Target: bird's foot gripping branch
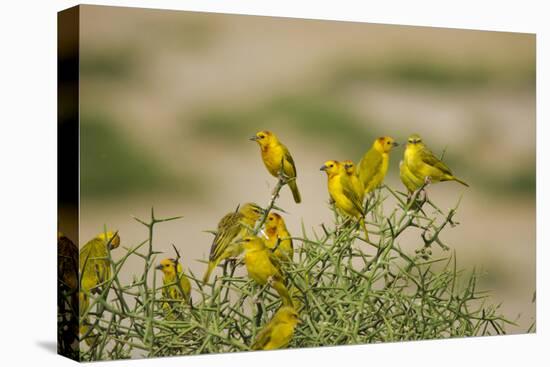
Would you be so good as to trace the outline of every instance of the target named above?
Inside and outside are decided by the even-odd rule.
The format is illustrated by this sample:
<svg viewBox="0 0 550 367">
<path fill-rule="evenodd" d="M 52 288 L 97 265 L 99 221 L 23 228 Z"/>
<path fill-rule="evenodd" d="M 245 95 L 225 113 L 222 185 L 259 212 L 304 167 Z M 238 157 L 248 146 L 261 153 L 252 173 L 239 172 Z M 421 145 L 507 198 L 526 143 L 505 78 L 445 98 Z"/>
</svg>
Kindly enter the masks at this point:
<svg viewBox="0 0 550 367">
<path fill-rule="evenodd" d="M 155 240 L 156 224 L 181 218 L 157 219 L 152 210 L 149 222 L 136 218 L 148 232 L 143 242 L 129 247 L 122 246 L 104 259 L 112 270 L 109 278 L 99 285 L 100 292 L 90 292 L 88 302 L 80 314 L 86 316 L 88 342 L 81 350 L 82 360 L 93 360 L 227 352 L 288 347 L 303 347 L 412 340 L 465 336 L 503 334 L 508 321 L 500 313 L 498 307 L 488 304 L 488 293 L 477 289 L 478 273 L 458 269 L 456 255 L 460 250 L 444 243 L 444 232 L 457 225 L 458 206 L 446 212 L 425 198 L 421 200 L 419 190 L 411 197 L 384 186 L 369 197 L 366 221 L 371 236 L 366 240 L 357 225 L 342 225 L 346 219 L 335 213 L 335 223 L 322 223 L 307 230 L 303 220 L 300 235 L 281 234 L 284 223 L 280 214 L 275 213 L 277 195 L 286 182 L 280 178 L 273 196 L 246 234 L 238 240 L 244 261 L 228 267 L 207 282 L 196 276 L 181 258 L 180 251 L 160 255 Z M 129 259 L 142 262 L 141 272 L 127 276 Z M 279 234 L 270 248 L 270 236 L 274 230 Z M 283 249 L 284 257 L 275 256 L 276 252 Z"/>
</svg>

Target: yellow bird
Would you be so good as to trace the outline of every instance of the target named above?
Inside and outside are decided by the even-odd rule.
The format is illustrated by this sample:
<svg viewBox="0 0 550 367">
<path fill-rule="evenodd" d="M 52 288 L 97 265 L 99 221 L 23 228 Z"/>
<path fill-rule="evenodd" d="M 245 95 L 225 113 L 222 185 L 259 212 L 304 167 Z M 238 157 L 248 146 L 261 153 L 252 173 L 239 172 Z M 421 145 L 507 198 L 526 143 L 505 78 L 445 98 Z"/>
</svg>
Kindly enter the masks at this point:
<svg viewBox="0 0 550 367">
<path fill-rule="evenodd" d="M 79 312 L 81 316 L 85 313 L 89 306 L 89 293 L 97 293 L 101 292 L 101 284 L 107 281 L 111 278 L 111 265 L 108 258 L 110 250 L 117 248 L 120 244 L 120 239 L 119 235 L 109 231 L 98 235 L 84 245 L 80 251 L 80 281 L 79 304 Z M 81 337 L 89 331 L 89 319 L 81 317 L 80 324 L 80 331 Z M 85 338 L 86 343 L 90 346 L 97 340 L 97 336 L 90 332 L 88 336 L 89 337 Z"/>
<path fill-rule="evenodd" d="M 336 160 L 329 160 L 319 169 L 327 174 L 328 181 L 327 185 L 329 194 L 338 209 L 345 214 L 358 219 L 368 239 L 368 234 L 364 219 L 364 212 L 361 199 L 356 193 L 347 175 L 344 165 Z"/>
<path fill-rule="evenodd" d="M 111 278 L 111 265 L 108 259 L 109 250 L 116 249 L 120 244 L 120 237 L 109 230 L 108 232 L 99 234 L 83 246 L 80 252 L 80 271 L 81 277 L 80 286 L 82 291 L 96 293 L 100 292 L 99 286 Z"/>
<path fill-rule="evenodd" d="M 411 194 L 422 186 L 424 182 L 423 180 L 418 178 L 415 175 L 414 176 L 403 159 L 400 163 L 400 178 L 402 182 L 407 189 L 409 195 Z"/>
<path fill-rule="evenodd" d="M 288 180 L 288 185 L 292 193 L 295 203 L 301 203 L 301 196 L 297 186 L 296 179 L 297 175 L 295 163 L 287 147 L 279 141 L 276 135 L 269 131 L 260 131 L 249 139 L 257 142 L 261 149 L 261 155 L 263 162 L 269 173 L 275 177 L 279 176 L 281 170 Z"/>
<path fill-rule="evenodd" d="M 278 269 L 280 267 L 277 260 L 272 253 L 270 249 L 266 247 L 264 240 L 255 236 L 245 236 L 240 242 L 245 253 L 244 260 L 248 273 L 249 277 L 260 285 L 265 285 L 269 283 L 277 292 L 281 298 L 284 305 L 290 306 L 292 303 L 289 293 L 284 283 L 284 279 Z"/>
<path fill-rule="evenodd" d="M 290 233 L 288 231 L 284 219 L 278 214 L 273 212 L 268 215 L 265 226 L 265 232 L 267 236 L 266 245 L 269 249 L 274 250 L 273 253 L 278 259 L 285 261 L 292 261 L 293 257 L 293 244 Z"/>
<path fill-rule="evenodd" d="M 176 259 L 170 258 L 162 260 L 156 269 L 162 271 L 163 275 L 163 284 L 162 293 L 164 298 L 170 300 L 184 300 L 187 304 L 191 305 L 191 299 L 190 295 L 191 291 L 191 285 L 183 270 L 182 265 Z M 169 302 L 165 302 L 162 306 L 169 316 L 171 316 L 175 305 Z"/>
<path fill-rule="evenodd" d="M 165 286 L 163 289 L 163 296 L 168 299 L 178 300 L 183 299 L 189 302 L 190 299 L 191 285 L 186 275 L 184 274 L 181 263 L 178 263 L 176 259 L 170 258 L 162 260 L 156 268 L 157 270 L 161 270 L 163 274 L 163 285 Z M 179 284 L 177 283 L 179 278 Z"/>
<path fill-rule="evenodd" d="M 419 135 L 413 134 L 408 139 L 407 145 L 404 154 L 404 164 L 406 164 L 408 169 L 416 179 L 425 182 L 455 181 L 469 187 L 467 183 L 460 179 L 454 176 L 449 167 L 434 155 L 426 146 Z"/>
<path fill-rule="evenodd" d="M 359 178 L 356 171 L 356 167 L 353 161 L 349 160 L 346 160 L 341 163 L 344 165 L 346 175 L 341 177 L 344 181 L 343 186 L 353 191 L 357 197 L 357 199 L 363 204 L 365 190 L 362 182 Z"/>
<path fill-rule="evenodd" d="M 220 220 L 215 237 L 211 246 L 208 268 L 203 278 L 203 282 L 206 283 L 210 277 L 211 273 L 220 262 L 225 259 L 238 256 L 241 250 L 235 242 L 238 238 L 242 237 L 250 233 L 256 222 L 265 211 L 255 203 L 246 203 L 236 211 L 227 214 Z"/>
<path fill-rule="evenodd" d="M 283 348 L 287 346 L 293 338 L 295 327 L 300 321 L 296 310 L 289 306 L 284 306 L 279 309 L 268 323 L 262 329 L 258 334 L 255 341 L 252 346 L 252 350 L 270 350 Z"/>
<path fill-rule="evenodd" d="M 362 158 L 358 166 L 358 174 L 360 179 L 363 184 L 366 194 L 370 193 L 380 185 L 381 185 L 387 173 L 389 164 L 389 154 L 394 147 L 399 145 L 392 138 L 388 136 L 378 138 L 375 140 L 371 148 Z"/>
</svg>

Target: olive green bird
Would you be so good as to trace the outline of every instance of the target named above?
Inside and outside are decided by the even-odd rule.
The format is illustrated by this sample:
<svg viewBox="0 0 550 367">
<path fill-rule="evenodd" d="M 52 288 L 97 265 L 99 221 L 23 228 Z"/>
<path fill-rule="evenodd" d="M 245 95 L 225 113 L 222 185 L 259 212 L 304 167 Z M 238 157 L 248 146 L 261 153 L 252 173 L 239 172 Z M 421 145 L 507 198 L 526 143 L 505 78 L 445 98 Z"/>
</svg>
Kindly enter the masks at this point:
<svg viewBox="0 0 550 367">
<path fill-rule="evenodd" d="M 80 272 L 81 276 L 80 283 L 80 287 L 81 291 L 93 293 L 98 293 L 101 291 L 99 286 L 111 278 L 111 265 L 108 258 L 110 250 L 115 249 L 120 245 L 120 238 L 118 234 L 108 231 L 108 232 L 99 234 L 83 246 L 80 252 Z"/>
<path fill-rule="evenodd" d="M 293 337 L 295 328 L 300 321 L 297 311 L 293 307 L 287 306 L 283 306 L 276 312 L 272 318 L 262 329 L 258 334 L 254 342 L 251 347 L 254 350 L 270 350 L 284 348 L 290 343 Z"/>
<path fill-rule="evenodd" d="M 240 242 L 245 253 L 244 260 L 249 277 L 260 285 L 270 284 L 277 292 L 281 298 L 284 306 L 292 306 L 292 301 L 289 292 L 285 285 L 285 281 L 280 271 L 280 263 L 273 253 L 266 245 L 263 239 L 255 236 L 245 236 Z"/>
<path fill-rule="evenodd" d="M 211 246 L 208 266 L 203 278 L 204 283 L 208 282 L 212 272 L 221 261 L 229 258 L 238 256 L 242 251 L 236 240 L 250 233 L 256 222 L 265 211 L 255 203 L 246 203 L 235 211 L 227 214 L 222 218 L 218 224 L 217 231 Z"/>
<path fill-rule="evenodd" d="M 407 186 L 419 188 L 425 182 L 455 181 L 465 186 L 470 187 L 467 183 L 460 179 L 454 176 L 450 168 L 432 153 L 426 146 L 419 135 L 413 134 L 408 139 L 407 145 L 405 150 L 403 164 L 407 166 L 401 170 L 405 171 L 407 184 L 403 183 Z M 407 169 L 412 174 L 408 175 Z"/>
<path fill-rule="evenodd" d="M 80 281 L 79 306 L 81 318 L 80 322 L 80 332 L 81 336 L 87 334 L 89 329 L 89 323 L 87 318 L 82 318 L 89 306 L 89 293 L 100 293 L 102 284 L 111 278 L 111 265 L 108 258 L 110 250 L 117 248 L 120 244 L 120 238 L 118 234 L 108 231 L 98 235 L 84 245 L 80 251 Z M 89 333 L 88 337 L 84 339 L 88 345 L 94 344 L 97 339 L 96 335 Z"/>
<path fill-rule="evenodd" d="M 162 294 L 165 299 L 170 300 L 182 300 L 191 306 L 191 285 L 186 275 L 184 274 L 182 266 L 176 259 L 171 258 L 167 258 L 162 260 L 156 269 L 162 271 L 163 275 L 163 283 Z M 171 302 L 164 302 L 162 306 L 166 313 L 169 319 L 172 315 L 172 311 L 176 305 Z"/>
<path fill-rule="evenodd" d="M 399 146 L 392 137 L 387 136 L 377 138 L 368 152 L 363 156 L 358 165 L 358 175 L 364 187 L 365 193 L 366 195 L 381 185 L 387 173 L 389 165 L 389 154 L 394 147 Z"/>
</svg>

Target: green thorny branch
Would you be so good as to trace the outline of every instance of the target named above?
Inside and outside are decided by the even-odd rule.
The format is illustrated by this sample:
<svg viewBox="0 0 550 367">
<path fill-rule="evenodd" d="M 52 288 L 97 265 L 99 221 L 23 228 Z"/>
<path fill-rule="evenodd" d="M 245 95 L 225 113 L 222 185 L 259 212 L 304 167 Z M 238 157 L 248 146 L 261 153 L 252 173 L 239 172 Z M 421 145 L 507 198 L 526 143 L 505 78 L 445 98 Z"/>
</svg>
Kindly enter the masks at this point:
<svg viewBox="0 0 550 367">
<path fill-rule="evenodd" d="M 296 251 L 293 261 L 283 264 L 283 272 L 302 321 L 297 328 L 290 347 L 302 347 L 501 334 L 505 333 L 505 324 L 512 324 L 500 314 L 499 307 L 487 304 L 488 292 L 476 289 L 478 274 L 457 269 L 456 256 L 443 241 L 442 234 L 447 228 L 456 226 L 457 206 L 444 213 L 419 190 L 410 197 L 384 186 L 370 196 L 366 204 L 368 211 L 366 222 L 369 229 L 369 240 L 365 239 L 358 226 L 335 213 L 335 223 L 320 225 L 321 232 L 312 228 L 308 233 L 303 222 L 301 236 L 292 237 Z M 156 219 L 152 209 L 150 221 L 134 218 L 148 229 L 147 239 L 134 247 L 125 249 L 126 253 L 117 261 L 109 257 L 113 270 L 111 280 L 104 285 L 105 290 L 91 300 L 87 314 L 94 322 L 95 343 L 80 354 L 83 360 L 91 360 L 239 351 L 248 350 L 257 333 L 281 304 L 279 297 L 269 286 L 260 288 L 234 265 L 211 283 L 205 284 L 188 269 L 183 269 L 192 284 L 192 306 L 183 301 L 165 300 L 160 292 L 163 287 L 152 270 L 158 260 L 154 244 L 155 224 L 180 218 Z M 270 211 L 280 209 L 275 205 L 281 189 L 288 181 L 281 175 L 270 199 L 255 227 L 250 230 L 262 237 L 261 229 Z M 143 271 L 127 285 L 118 278 L 129 257 L 139 257 L 143 262 Z M 399 246 L 404 232 L 417 239 L 416 250 Z M 179 305 L 179 310 L 174 318 L 167 318 L 161 304 L 166 302 Z M 387 215 L 384 210 L 384 204 L 390 197 L 396 204 Z M 178 261 L 181 256 L 174 246 Z M 435 243 L 440 248 L 431 249 Z"/>
</svg>

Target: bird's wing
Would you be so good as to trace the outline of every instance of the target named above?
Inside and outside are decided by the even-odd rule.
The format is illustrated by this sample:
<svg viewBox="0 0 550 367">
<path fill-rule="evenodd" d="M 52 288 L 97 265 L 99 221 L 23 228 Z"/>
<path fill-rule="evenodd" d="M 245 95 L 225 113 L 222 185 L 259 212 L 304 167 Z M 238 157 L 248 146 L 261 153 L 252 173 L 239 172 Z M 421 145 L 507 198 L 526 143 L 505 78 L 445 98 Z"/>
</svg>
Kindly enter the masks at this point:
<svg viewBox="0 0 550 367">
<path fill-rule="evenodd" d="M 290 177 L 296 177 L 297 175 L 295 163 L 289 151 L 286 146 L 283 145 L 284 156 L 284 160 L 288 163 L 290 168 L 290 172 L 286 172 L 287 170 L 285 169 L 285 174 Z"/>
<path fill-rule="evenodd" d="M 99 279 L 100 282 L 104 282 L 111 277 L 111 266 L 108 259 L 108 252 L 107 245 L 106 241 L 95 238 L 93 244 L 91 257 L 94 257 L 94 264 L 98 273 Z"/>
<path fill-rule="evenodd" d="M 91 245 L 90 246 L 90 242 L 88 242 L 81 248 L 80 253 L 79 260 L 80 258 L 80 272 L 83 272 L 84 267 L 87 263 L 87 261 L 89 261 Z"/>
<path fill-rule="evenodd" d="M 210 260 L 213 260 L 220 256 L 227 247 L 232 240 L 238 235 L 240 228 L 240 213 L 233 212 L 224 216 L 219 223 L 217 232 L 212 244 L 210 252 Z"/>
<path fill-rule="evenodd" d="M 360 174 L 366 182 L 362 182 L 366 188 L 374 177 L 376 173 L 380 170 L 383 163 L 383 159 L 382 155 L 375 150 L 373 148 L 367 152 L 363 158 L 360 163 Z"/>
<path fill-rule="evenodd" d="M 349 199 L 357 210 L 363 215 L 362 201 L 353 188 L 351 181 L 347 175 L 346 174 L 342 174 L 340 178 L 343 191 L 344 195 Z"/>
<path fill-rule="evenodd" d="M 275 254 L 275 252 L 270 249 L 266 248 L 266 252 L 268 255 L 269 259 L 275 268 L 279 271 L 281 270 L 281 264 L 279 259 Z"/>
<path fill-rule="evenodd" d="M 101 260 L 99 259 L 107 256 L 107 250 L 104 241 L 97 238 L 94 238 L 86 243 L 83 247 L 80 252 L 80 263 L 81 271 L 84 271 L 83 268 L 89 268 L 91 264 Z"/>
<path fill-rule="evenodd" d="M 452 173 L 449 167 L 434 155 L 429 149 L 425 148 L 421 150 L 419 155 L 421 160 L 425 163 L 440 170 L 444 173 L 447 174 L 452 175 Z"/>
<path fill-rule="evenodd" d="M 108 250 L 105 241 L 98 238 L 94 238 L 85 244 L 80 253 L 80 261 L 81 275 L 85 283 L 89 283 L 85 287 L 95 287 L 100 283 L 102 283 L 111 277 L 111 266 L 107 258 L 108 256 Z M 92 291 L 95 292 L 99 292 L 99 288 Z"/>
<path fill-rule="evenodd" d="M 257 336 L 255 341 L 252 346 L 252 349 L 257 350 L 261 349 L 267 345 L 271 339 L 272 335 L 273 327 L 273 320 L 272 320 L 263 328 Z"/>
</svg>

